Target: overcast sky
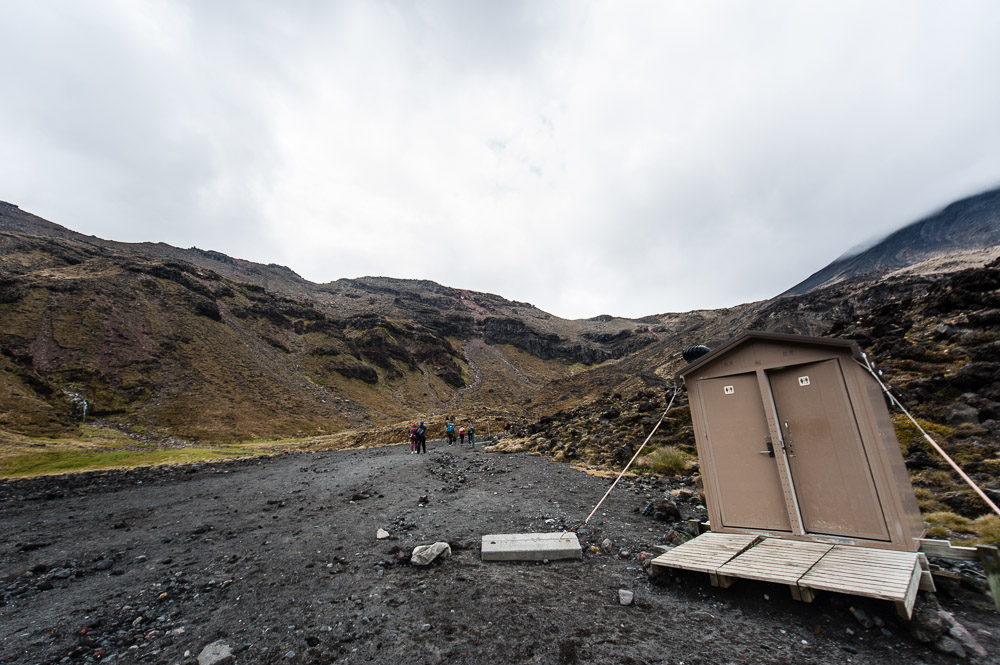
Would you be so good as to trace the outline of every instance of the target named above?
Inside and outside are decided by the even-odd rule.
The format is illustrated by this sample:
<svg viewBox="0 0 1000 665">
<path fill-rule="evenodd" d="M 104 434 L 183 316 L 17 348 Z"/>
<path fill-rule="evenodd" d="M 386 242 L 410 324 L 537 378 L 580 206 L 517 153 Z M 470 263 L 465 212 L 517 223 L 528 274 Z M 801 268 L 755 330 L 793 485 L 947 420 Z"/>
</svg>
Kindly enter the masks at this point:
<svg viewBox="0 0 1000 665">
<path fill-rule="evenodd" d="M 960 198 L 1000 184 L 1000 3 L 993 1 L 672 2 L 442 1 L 420 2 L 0 0 L 0 199 L 85 234 L 127 242 L 152 241 L 213 250 L 260 262 L 284 264 L 315 283 L 368 275 L 423 279 L 526 301 L 561 317 L 630 316 L 723 307 L 775 296 L 862 242 L 882 236 Z"/>
</svg>

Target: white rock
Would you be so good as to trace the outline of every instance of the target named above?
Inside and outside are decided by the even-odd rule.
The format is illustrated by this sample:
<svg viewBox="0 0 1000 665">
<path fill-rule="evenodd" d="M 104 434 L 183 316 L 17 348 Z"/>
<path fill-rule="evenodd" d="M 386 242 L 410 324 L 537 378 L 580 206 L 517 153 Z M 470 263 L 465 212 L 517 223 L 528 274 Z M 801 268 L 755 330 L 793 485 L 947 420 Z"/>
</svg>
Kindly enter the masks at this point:
<svg viewBox="0 0 1000 665">
<path fill-rule="evenodd" d="M 380 540 L 390 538 L 390 533 L 384 529 L 380 528 L 377 531 L 376 538 Z"/>
<path fill-rule="evenodd" d="M 632 591 L 624 589 L 619 589 L 618 592 L 619 603 L 623 606 L 627 606 L 631 605 L 634 599 L 634 594 Z"/>
<path fill-rule="evenodd" d="M 450 557 L 452 553 L 449 544 L 444 542 L 437 542 L 431 545 L 423 545 L 415 547 L 411 555 L 411 564 L 423 566 L 427 565 L 440 556 L 444 558 Z"/>
<path fill-rule="evenodd" d="M 225 665 L 234 662 L 231 646 L 220 640 L 209 644 L 203 648 L 197 659 L 199 665 Z"/>
</svg>

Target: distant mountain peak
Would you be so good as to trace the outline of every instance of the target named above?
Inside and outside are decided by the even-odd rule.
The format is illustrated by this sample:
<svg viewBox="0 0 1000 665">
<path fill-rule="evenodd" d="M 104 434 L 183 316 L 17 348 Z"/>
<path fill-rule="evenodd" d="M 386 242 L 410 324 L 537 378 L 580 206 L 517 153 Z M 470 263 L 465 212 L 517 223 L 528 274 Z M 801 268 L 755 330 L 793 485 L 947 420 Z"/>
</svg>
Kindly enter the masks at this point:
<svg viewBox="0 0 1000 665">
<path fill-rule="evenodd" d="M 857 246 L 781 295 L 803 294 L 818 288 L 851 279 L 865 277 L 880 277 L 916 266 L 931 272 L 949 271 L 988 261 L 996 256 L 995 248 L 1000 247 L 1000 187 L 952 203 L 936 213 L 907 225 L 878 241 Z"/>
</svg>

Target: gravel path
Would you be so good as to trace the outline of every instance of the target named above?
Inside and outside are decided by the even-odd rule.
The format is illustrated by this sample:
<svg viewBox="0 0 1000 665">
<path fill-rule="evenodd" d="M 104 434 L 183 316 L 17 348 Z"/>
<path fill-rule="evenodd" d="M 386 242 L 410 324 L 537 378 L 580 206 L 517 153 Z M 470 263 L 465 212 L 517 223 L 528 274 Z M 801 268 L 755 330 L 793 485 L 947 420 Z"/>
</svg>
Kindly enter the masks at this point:
<svg viewBox="0 0 1000 665">
<path fill-rule="evenodd" d="M 583 561 L 536 563 L 480 562 L 478 547 L 483 534 L 552 531 L 581 521 L 611 482 L 537 456 L 492 454 L 430 441 L 428 455 L 410 455 L 407 446 L 288 455 L 220 464 L 101 473 L 0 483 L 0 584 L 0 663 L 194 663 L 205 646 L 218 640 L 231 647 L 237 663 L 712 663 L 956 663 L 913 639 L 896 623 L 891 605 L 827 594 L 811 604 L 796 603 L 782 587 L 743 581 L 726 590 L 712 588 L 704 576 L 682 574 L 659 586 L 651 583 L 635 555 L 665 541 L 672 526 L 639 513 L 671 488 L 667 481 L 638 481 L 616 490 L 580 536 L 584 548 L 612 540 L 611 553 L 585 553 Z M 1000 653 L 1000 615 L 941 599 L 990 653 Z M 412 547 L 437 541 L 449 542 L 454 555 L 421 568 L 407 563 Z M 853 606 L 885 619 L 886 628 L 863 629 L 848 609 Z M 634 604 L 619 604 L 618 589 L 634 591 Z M 698 516 L 698 506 L 683 504 L 683 517 Z M 390 532 L 388 540 L 375 539 L 379 528 Z"/>
</svg>

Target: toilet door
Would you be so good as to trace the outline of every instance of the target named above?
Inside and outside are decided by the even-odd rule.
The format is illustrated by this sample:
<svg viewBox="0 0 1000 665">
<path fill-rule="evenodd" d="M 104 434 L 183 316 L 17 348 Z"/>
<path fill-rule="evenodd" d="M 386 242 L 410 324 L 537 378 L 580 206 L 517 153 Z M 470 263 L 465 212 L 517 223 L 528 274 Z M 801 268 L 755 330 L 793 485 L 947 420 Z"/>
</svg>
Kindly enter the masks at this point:
<svg viewBox="0 0 1000 665">
<path fill-rule="evenodd" d="M 777 531 L 791 531 L 788 508 L 773 455 L 769 452 L 770 432 L 765 415 L 759 383 L 755 372 L 704 380 L 700 392 L 703 414 L 716 414 L 711 418 L 707 418 L 705 424 L 711 450 L 711 462 L 719 491 L 722 526 Z"/>
<path fill-rule="evenodd" d="M 808 533 L 882 540 L 890 539 L 866 454 L 839 363 L 836 359 L 767 371 L 775 408 L 804 529 Z"/>
</svg>

